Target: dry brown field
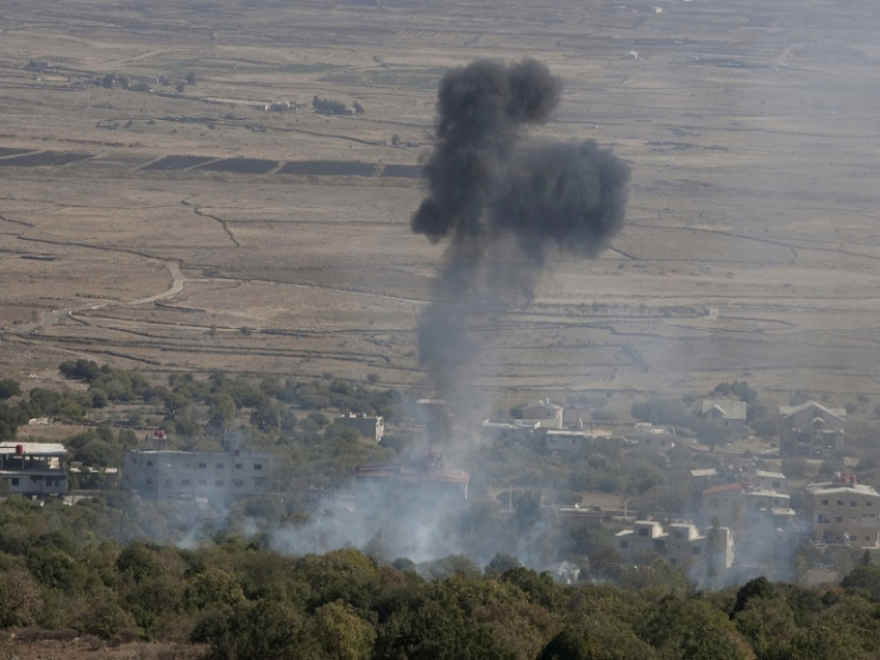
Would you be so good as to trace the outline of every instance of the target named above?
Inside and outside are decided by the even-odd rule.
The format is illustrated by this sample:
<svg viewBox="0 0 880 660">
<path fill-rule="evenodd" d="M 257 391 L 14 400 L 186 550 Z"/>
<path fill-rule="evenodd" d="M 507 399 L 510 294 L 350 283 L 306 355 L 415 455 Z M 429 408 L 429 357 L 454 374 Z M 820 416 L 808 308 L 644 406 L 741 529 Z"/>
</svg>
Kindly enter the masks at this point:
<svg viewBox="0 0 880 660">
<path fill-rule="evenodd" d="M 701 393 L 723 380 L 740 378 L 782 402 L 793 389 L 811 390 L 841 405 L 864 393 L 879 403 L 880 167 L 880 6 L 870 0 L 848 2 L 735 0 L 574 2 L 354 0 L 147 1 L 27 0 L 0 5 L 0 372 L 29 382 L 52 377 L 58 361 L 78 356 L 154 372 L 225 370 L 307 377 L 327 372 L 356 379 L 375 372 L 389 386 L 422 384 L 413 329 L 445 250 L 409 232 L 408 222 L 424 191 L 415 173 L 430 148 L 437 84 L 445 69 L 479 58 L 538 58 L 566 81 L 563 102 L 553 121 L 533 133 L 561 140 L 596 139 L 633 165 L 627 229 L 598 260 L 555 259 L 530 308 L 487 308 L 472 331 L 484 350 L 470 368 L 473 381 L 498 398 L 607 391 L 626 409 L 635 395 Z M 361 116 L 324 116 L 310 108 L 314 95 L 363 105 Z M 153 91 L 102 87 L 106 75 Z M 298 111 L 266 112 L 273 101 L 300 104 Z"/>
</svg>

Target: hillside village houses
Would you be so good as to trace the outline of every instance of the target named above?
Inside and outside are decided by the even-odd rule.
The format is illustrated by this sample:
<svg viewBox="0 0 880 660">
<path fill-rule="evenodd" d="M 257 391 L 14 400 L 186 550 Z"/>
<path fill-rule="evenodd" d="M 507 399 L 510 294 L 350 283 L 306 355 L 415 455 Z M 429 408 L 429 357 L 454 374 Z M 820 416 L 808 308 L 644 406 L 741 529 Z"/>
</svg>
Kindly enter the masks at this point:
<svg viewBox="0 0 880 660">
<path fill-rule="evenodd" d="M 0 478 L 8 488 L 10 494 L 41 498 L 65 495 L 68 491 L 67 450 L 62 444 L 33 442 L 0 443 Z"/>
<path fill-rule="evenodd" d="M 780 407 L 780 422 L 779 451 L 780 457 L 800 457 L 826 460 L 844 447 L 844 430 L 846 410 L 842 408 L 828 408 L 811 400 L 800 405 Z"/>
</svg>

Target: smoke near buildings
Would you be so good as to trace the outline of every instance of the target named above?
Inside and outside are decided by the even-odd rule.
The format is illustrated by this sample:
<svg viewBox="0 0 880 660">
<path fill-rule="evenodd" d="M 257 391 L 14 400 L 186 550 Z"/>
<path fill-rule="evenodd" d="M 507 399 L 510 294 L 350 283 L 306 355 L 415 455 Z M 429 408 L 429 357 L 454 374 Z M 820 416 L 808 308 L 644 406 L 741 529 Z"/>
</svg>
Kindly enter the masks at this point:
<svg viewBox="0 0 880 660">
<path fill-rule="evenodd" d="M 466 333 L 476 307 L 486 304 L 530 303 L 539 278 L 556 254 L 596 257 L 623 226 L 631 170 L 623 161 L 591 140 L 567 143 L 534 140 L 526 134 L 527 126 L 546 122 L 559 104 L 563 83 L 537 60 L 527 59 L 511 64 L 483 59 L 448 72 L 441 81 L 438 94 L 435 148 L 426 166 L 428 193 L 411 220 L 412 231 L 448 243 L 443 269 L 434 286 L 433 301 L 421 317 L 418 330 L 419 355 L 440 397 L 455 399 L 453 389 L 460 384 L 460 370 L 478 350 Z"/>
</svg>

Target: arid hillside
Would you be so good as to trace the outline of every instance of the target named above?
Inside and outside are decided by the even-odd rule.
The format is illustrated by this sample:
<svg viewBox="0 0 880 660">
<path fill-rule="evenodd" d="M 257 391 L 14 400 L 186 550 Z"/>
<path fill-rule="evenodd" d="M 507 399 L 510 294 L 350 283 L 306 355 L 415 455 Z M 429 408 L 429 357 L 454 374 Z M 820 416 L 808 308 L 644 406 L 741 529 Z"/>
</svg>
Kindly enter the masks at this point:
<svg viewBox="0 0 880 660">
<path fill-rule="evenodd" d="M 793 388 L 827 393 L 843 403 L 858 393 L 879 396 L 877 323 L 880 264 L 877 86 L 880 10 L 875 3 L 761 2 L 757 0 L 546 3 L 373 0 L 280 2 L 105 2 L 32 0 L 0 6 L 0 340 L 0 370 L 19 379 L 50 377 L 60 360 L 79 356 L 160 373 L 186 369 L 364 378 L 371 372 L 393 387 L 422 383 L 413 330 L 445 251 L 409 231 L 409 220 L 423 193 L 419 167 L 431 149 L 437 84 L 446 70 L 478 58 L 537 58 L 566 82 L 560 111 L 534 134 L 560 140 L 595 139 L 632 165 L 628 228 L 598 260 L 552 259 L 531 306 L 504 306 L 488 299 L 470 333 L 482 349 L 470 367 L 474 381 L 489 393 L 599 391 L 625 394 L 702 392 L 722 380 L 741 378 L 784 399 Z M 357 108 L 341 116 L 314 112 L 315 97 Z"/>
</svg>

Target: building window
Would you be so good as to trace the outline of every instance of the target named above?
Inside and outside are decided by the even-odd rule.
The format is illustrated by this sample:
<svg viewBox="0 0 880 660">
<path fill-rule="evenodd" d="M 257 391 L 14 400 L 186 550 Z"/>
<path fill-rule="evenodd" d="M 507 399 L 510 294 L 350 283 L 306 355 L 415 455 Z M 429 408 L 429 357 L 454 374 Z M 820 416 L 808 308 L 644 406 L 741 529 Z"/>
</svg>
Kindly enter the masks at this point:
<svg viewBox="0 0 880 660">
<path fill-rule="evenodd" d="M 183 479 L 181 483 L 182 483 L 183 486 L 189 486 L 190 484 L 190 479 Z"/>
<path fill-rule="evenodd" d="M 205 469 L 207 468 L 207 464 L 205 463 L 199 463 L 198 468 L 201 469 Z"/>
<path fill-rule="evenodd" d="M 834 523 L 838 524 L 842 524 L 843 521 L 843 517 L 841 516 L 834 516 Z"/>
<path fill-rule="evenodd" d="M 871 541 L 871 537 L 867 535 L 864 537 L 864 541 L 866 542 L 870 542 Z"/>
<path fill-rule="evenodd" d="M 837 506 L 845 506 L 846 504 L 845 500 L 837 500 L 836 502 Z"/>
<path fill-rule="evenodd" d="M 677 529 L 674 533 L 674 537 L 677 539 L 683 539 L 684 535 L 683 531 Z"/>
<path fill-rule="evenodd" d="M 628 540 L 621 540 L 620 543 L 620 548 L 623 549 L 628 549 L 629 545 Z"/>
<path fill-rule="evenodd" d="M 198 481 L 198 485 L 201 486 L 205 486 L 207 485 L 207 481 L 203 479 Z"/>
<path fill-rule="evenodd" d="M 243 469 L 243 464 L 241 463 L 235 463 L 235 469 L 238 470 Z"/>
<path fill-rule="evenodd" d="M 868 501 L 865 502 L 865 506 L 868 507 L 873 507 L 873 501 L 868 500 Z"/>
<path fill-rule="evenodd" d="M 648 529 L 646 528 L 640 528 L 638 531 L 639 536 L 646 537 L 648 536 Z"/>
<path fill-rule="evenodd" d="M 825 499 L 821 500 L 821 505 L 823 506 L 827 506 L 829 505 L 829 501 L 828 499 Z"/>
<path fill-rule="evenodd" d="M 218 487 L 223 487 L 224 485 L 224 484 L 223 480 L 218 480 L 215 482 L 215 486 Z"/>
<path fill-rule="evenodd" d="M 262 464 L 258 463 L 256 463 L 253 465 L 253 469 L 256 470 L 262 470 Z"/>
<path fill-rule="evenodd" d="M 154 480 L 151 478 L 147 478 L 146 481 L 147 484 L 153 484 Z"/>
<path fill-rule="evenodd" d="M 12 478 L 11 481 L 11 485 L 14 486 L 19 486 L 20 482 L 20 479 L 18 478 Z"/>
<path fill-rule="evenodd" d="M 216 469 L 220 470 L 224 469 L 224 464 L 222 463 L 217 463 L 216 465 Z"/>
<path fill-rule="evenodd" d="M 858 517 L 856 516 L 851 516 L 850 519 L 852 525 L 857 525 L 858 523 Z"/>
<path fill-rule="evenodd" d="M 238 488 L 242 488 L 244 483 L 243 479 L 235 479 L 234 482 L 234 486 Z"/>
<path fill-rule="evenodd" d="M 817 523 L 820 524 L 828 524 L 830 521 L 828 516 L 823 514 L 818 514 L 817 519 Z"/>
<path fill-rule="evenodd" d="M 692 553 L 695 555 L 700 554 L 702 549 L 700 546 L 694 546 L 692 549 Z"/>
<path fill-rule="evenodd" d="M 858 501 L 854 500 L 852 500 L 849 502 L 849 506 L 852 508 L 857 508 L 858 506 Z"/>
<path fill-rule="evenodd" d="M 254 485 L 256 489 L 266 489 L 268 486 L 268 478 L 263 477 L 254 478 Z"/>
<path fill-rule="evenodd" d="M 146 466 L 148 467 L 152 467 L 153 465 L 153 461 L 151 460 L 147 460 L 146 462 Z"/>
</svg>

